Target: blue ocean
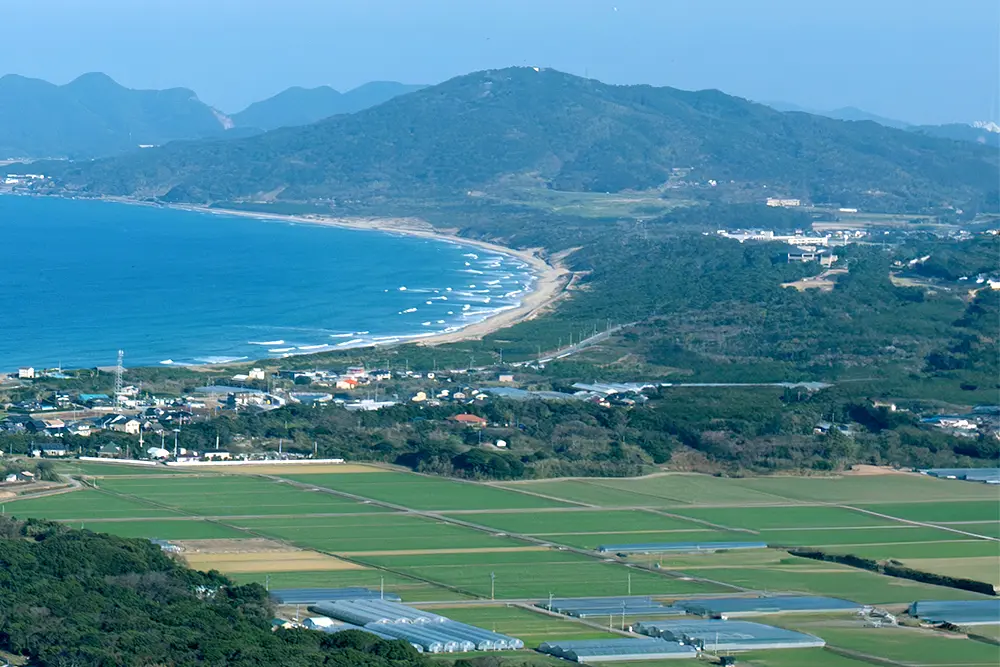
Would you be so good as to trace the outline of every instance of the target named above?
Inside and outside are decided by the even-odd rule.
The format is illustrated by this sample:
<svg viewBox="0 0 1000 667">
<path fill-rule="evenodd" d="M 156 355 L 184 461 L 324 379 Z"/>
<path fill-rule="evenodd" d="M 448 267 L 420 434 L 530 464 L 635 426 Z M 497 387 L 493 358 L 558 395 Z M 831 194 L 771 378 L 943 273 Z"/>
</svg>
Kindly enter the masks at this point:
<svg viewBox="0 0 1000 667">
<path fill-rule="evenodd" d="M 0 372 L 23 366 L 72 368 L 114 365 L 117 349 L 124 349 L 126 365 L 201 364 L 273 357 L 406 341 L 452 331 L 517 305 L 534 280 L 527 265 L 519 258 L 453 242 L 404 235 L 97 201 L 0 195 Z"/>
</svg>

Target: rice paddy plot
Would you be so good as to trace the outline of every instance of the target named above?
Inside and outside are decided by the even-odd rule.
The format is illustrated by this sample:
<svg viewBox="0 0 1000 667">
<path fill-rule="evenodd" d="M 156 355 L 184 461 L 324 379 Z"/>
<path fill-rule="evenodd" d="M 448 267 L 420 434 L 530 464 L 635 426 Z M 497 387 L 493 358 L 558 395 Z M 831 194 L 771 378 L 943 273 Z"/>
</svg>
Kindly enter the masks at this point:
<svg viewBox="0 0 1000 667">
<path fill-rule="evenodd" d="M 152 506 L 141 502 L 104 493 L 98 490 L 85 489 L 41 497 L 2 502 L 3 513 L 21 518 L 37 518 L 62 521 L 94 519 L 145 518 L 177 516 L 176 512 Z"/>
<path fill-rule="evenodd" d="M 498 599 L 545 598 L 551 593 L 561 597 L 626 595 L 629 591 L 629 578 L 631 578 L 631 593 L 638 595 L 690 595 L 725 592 L 733 590 L 703 582 L 679 579 L 565 552 L 552 550 L 540 552 L 513 552 L 467 555 L 365 557 L 361 561 L 455 587 L 488 599 L 491 594 L 491 573 L 495 575 L 495 594 Z"/>
<path fill-rule="evenodd" d="M 788 502 L 784 497 L 769 492 L 746 487 L 739 484 L 740 480 L 735 480 L 694 473 L 668 473 L 639 478 L 619 478 L 603 479 L 598 482 L 601 486 L 625 491 L 672 504 L 690 504 L 723 505 L 770 504 Z"/>
<path fill-rule="evenodd" d="M 927 502 L 858 505 L 863 509 L 907 520 L 934 523 L 967 522 L 989 522 L 1000 523 L 1000 493 L 991 501 L 987 500 L 981 501 Z"/>
<path fill-rule="evenodd" d="M 752 540 L 753 536 L 742 533 L 730 533 L 708 529 L 682 531 L 629 533 L 625 532 L 602 533 L 566 534 L 538 534 L 534 536 L 538 539 L 543 539 L 554 543 L 586 549 L 596 550 L 600 545 L 612 545 L 691 542 L 715 542 Z"/>
<path fill-rule="evenodd" d="M 929 666 L 997 667 L 1000 650 L 997 646 L 971 640 L 960 635 L 921 629 L 886 626 L 880 628 L 866 627 L 859 621 L 836 623 L 793 623 L 790 627 L 819 636 L 831 646 L 905 664 Z"/>
<path fill-rule="evenodd" d="M 300 546 L 335 553 L 366 553 L 387 551 L 498 548 L 524 547 L 526 543 L 467 528 L 413 515 L 387 513 L 368 516 L 316 517 L 303 517 L 292 519 L 245 519 L 228 521 L 234 526 L 245 527 L 261 534 L 279 538 Z"/>
<path fill-rule="evenodd" d="M 799 501 L 814 502 L 834 502 L 852 505 L 867 503 L 892 503 L 926 501 L 985 500 L 996 501 L 996 489 L 986 485 L 953 480 L 945 480 L 919 475 L 898 474 L 894 475 L 826 477 L 765 477 L 725 480 L 730 484 L 745 489 Z"/>
<path fill-rule="evenodd" d="M 786 506 L 784 507 L 770 507 L 765 510 L 758 508 L 684 508 L 672 510 L 677 514 L 729 527 L 756 530 L 791 528 L 831 528 L 893 525 L 895 522 L 848 509 L 828 506 Z"/>
<path fill-rule="evenodd" d="M 865 604 L 887 604 L 908 603 L 918 599 L 971 599 L 979 596 L 965 591 L 906 580 L 830 563 L 807 560 L 808 565 L 801 565 L 777 567 L 729 568 L 686 568 L 684 572 L 757 591 L 770 593 L 791 592 L 837 597 Z"/>
<path fill-rule="evenodd" d="M 375 472 L 362 474 L 288 475 L 287 478 L 384 502 L 420 510 L 481 510 L 559 507 L 567 504 L 556 501 L 491 486 L 401 472 Z"/>
<path fill-rule="evenodd" d="M 244 532 L 218 523 L 197 519 L 183 519 L 185 520 L 149 521 L 111 521 L 90 523 L 87 527 L 91 530 L 129 538 L 176 540 L 240 538 L 247 536 Z"/>
<path fill-rule="evenodd" d="M 257 583 L 268 586 L 272 589 L 289 588 L 337 588 L 357 586 L 377 590 L 383 585 L 386 592 L 392 592 L 400 595 L 405 602 L 463 600 L 470 597 L 426 582 L 403 577 L 390 572 L 371 569 L 352 570 L 299 572 L 288 572 L 282 571 L 232 574 L 228 576 L 238 583 Z"/>
<path fill-rule="evenodd" d="M 460 519 L 499 530 L 529 535 L 544 534 L 550 536 L 565 534 L 629 532 L 688 530 L 705 530 L 703 524 L 653 513 L 635 510 L 574 510 L 570 511 L 551 511 L 467 514 L 457 515 Z"/>
<path fill-rule="evenodd" d="M 376 512 L 385 511 L 379 507 L 354 501 L 318 491 L 309 491 L 281 482 L 266 479 L 231 476 L 181 477 L 161 480 L 143 479 L 105 479 L 101 487 L 119 493 L 131 495 L 186 512 L 203 516 L 241 516 Z"/>
<path fill-rule="evenodd" d="M 875 545 L 926 542 L 946 542 L 958 540 L 974 539 L 944 530 L 899 524 L 891 526 L 860 528 L 823 529 L 815 530 L 789 529 L 776 529 L 760 531 L 759 538 L 774 546 L 797 546 L 820 547 L 847 545 Z"/>
<path fill-rule="evenodd" d="M 431 611 L 452 619 L 523 640 L 527 648 L 536 648 L 541 643 L 557 638 L 565 640 L 599 639 L 620 637 L 610 632 L 603 632 L 594 628 L 577 622 L 514 606 L 466 606 L 464 607 L 434 607 Z"/>
</svg>

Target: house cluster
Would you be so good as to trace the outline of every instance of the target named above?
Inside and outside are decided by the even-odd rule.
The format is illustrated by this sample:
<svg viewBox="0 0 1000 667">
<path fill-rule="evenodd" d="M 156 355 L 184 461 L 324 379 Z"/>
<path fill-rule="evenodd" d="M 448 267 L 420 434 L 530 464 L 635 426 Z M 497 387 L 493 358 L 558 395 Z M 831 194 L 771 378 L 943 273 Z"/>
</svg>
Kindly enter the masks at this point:
<svg viewBox="0 0 1000 667">
<path fill-rule="evenodd" d="M 809 234 L 803 230 L 796 230 L 791 234 L 782 234 L 771 230 L 749 229 L 736 229 L 734 230 L 717 230 L 716 235 L 725 238 L 736 240 L 742 243 L 749 241 L 762 242 L 781 242 L 795 247 L 803 252 L 815 252 L 818 248 L 835 247 L 841 247 L 860 240 L 868 236 L 868 232 L 856 229 L 826 230 L 822 236 Z"/>
<path fill-rule="evenodd" d="M 393 378 L 393 373 L 385 369 L 368 370 L 361 366 L 352 366 L 341 372 L 329 370 L 283 370 L 278 372 L 279 377 L 290 379 L 294 382 L 304 379 L 309 381 L 309 383 L 320 387 L 330 387 L 338 390 L 349 391 L 370 385 L 375 382 L 385 381 Z"/>
<path fill-rule="evenodd" d="M 137 435 L 141 433 L 162 434 L 191 421 L 195 414 L 181 405 L 173 405 L 164 404 L 147 408 L 134 414 L 128 413 L 114 412 L 75 419 L 70 419 L 63 417 L 41 417 L 26 413 L 10 413 L 0 423 L 0 432 L 21 433 L 58 438 L 65 436 L 87 437 L 100 430 L 119 432 L 131 435 Z M 49 455 L 57 455 L 42 449 L 43 453 Z"/>
<path fill-rule="evenodd" d="M 3 184 L 8 186 L 23 185 L 43 181 L 47 178 L 42 174 L 32 174 L 28 173 L 24 174 L 8 173 L 4 179 Z"/>
<path fill-rule="evenodd" d="M 981 436 L 1000 439 L 1000 406 L 991 405 L 975 406 L 971 413 L 960 415 L 940 415 L 924 418 L 921 422 L 955 436 L 973 438 Z"/>
</svg>

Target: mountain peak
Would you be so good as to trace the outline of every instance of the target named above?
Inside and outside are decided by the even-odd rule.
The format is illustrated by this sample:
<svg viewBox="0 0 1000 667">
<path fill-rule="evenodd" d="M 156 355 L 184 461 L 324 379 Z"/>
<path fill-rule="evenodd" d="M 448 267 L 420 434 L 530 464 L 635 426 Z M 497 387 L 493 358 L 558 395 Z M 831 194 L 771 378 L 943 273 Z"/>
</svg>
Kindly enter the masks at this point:
<svg viewBox="0 0 1000 667">
<path fill-rule="evenodd" d="M 94 88 L 98 87 L 107 88 L 125 88 L 104 72 L 89 72 L 79 76 L 66 85 L 66 87 L 85 87 Z"/>
</svg>

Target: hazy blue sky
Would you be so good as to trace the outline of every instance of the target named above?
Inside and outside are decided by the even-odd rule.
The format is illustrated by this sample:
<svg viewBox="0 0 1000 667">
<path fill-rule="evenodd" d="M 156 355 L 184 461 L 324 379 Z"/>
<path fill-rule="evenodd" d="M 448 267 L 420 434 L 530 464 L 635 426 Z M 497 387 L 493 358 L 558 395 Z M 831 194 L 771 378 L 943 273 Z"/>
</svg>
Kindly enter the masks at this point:
<svg viewBox="0 0 1000 667">
<path fill-rule="evenodd" d="M 49 0 L 4 2 L 0 15 L 0 73 L 11 72 L 63 83 L 86 71 L 104 71 L 128 87 L 190 87 L 204 100 L 229 113 L 291 85 L 330 85 L 343 90 L 374 79 L 431 84 L 474 70 L 522 64 L 547 66 L 613 83 L 646 83 L 691 89 L 714 88 L 758 100 L 782 100 L 821 110 L 850 105 L 916 123 L 998 118 L 1000 2 L 991 0 Z"/>
</svg>

